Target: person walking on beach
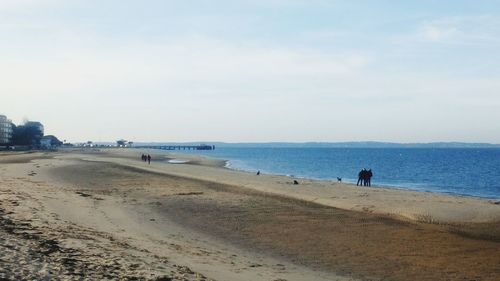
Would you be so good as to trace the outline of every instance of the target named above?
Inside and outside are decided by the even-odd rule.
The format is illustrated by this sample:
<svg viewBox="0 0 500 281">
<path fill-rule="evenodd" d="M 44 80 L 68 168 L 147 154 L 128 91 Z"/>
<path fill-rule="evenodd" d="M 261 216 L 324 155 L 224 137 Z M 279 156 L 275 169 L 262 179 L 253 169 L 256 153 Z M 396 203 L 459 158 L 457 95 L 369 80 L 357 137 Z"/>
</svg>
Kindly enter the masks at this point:
<svg viewBox="0 0 500 281">
<path fill-rule="evenodd" d="M 147 161 L 149 165 L 151 161 L 151 157 L 148 153 L 147 157 Z"/>
</svg>

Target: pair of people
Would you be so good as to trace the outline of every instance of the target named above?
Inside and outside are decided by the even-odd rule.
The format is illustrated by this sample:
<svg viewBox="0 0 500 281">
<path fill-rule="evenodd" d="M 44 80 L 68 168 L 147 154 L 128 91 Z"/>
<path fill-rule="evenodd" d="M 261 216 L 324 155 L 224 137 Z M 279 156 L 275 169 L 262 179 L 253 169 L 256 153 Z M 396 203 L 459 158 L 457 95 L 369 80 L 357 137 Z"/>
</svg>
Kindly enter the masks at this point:
<svg viewBox="0 0 500 281">
<path fill-rule="evenodd" d="M 371 186 L 371 179 L 373 175 L 373 174 L 371 169 L 367 170 L 366 169 L 362 169 L 358 174 L 358 180 L 356 185 L 359 186 L 359 185 L 364 186 Z"/>
<path fill-rule="evenodd" d="M 149 155 L 142 154 L 141 159 L 143 160 L 141 161 L 148 162 L 149 165 L 151 161 L 151 156 L 148 154 Z"/>
</svg>

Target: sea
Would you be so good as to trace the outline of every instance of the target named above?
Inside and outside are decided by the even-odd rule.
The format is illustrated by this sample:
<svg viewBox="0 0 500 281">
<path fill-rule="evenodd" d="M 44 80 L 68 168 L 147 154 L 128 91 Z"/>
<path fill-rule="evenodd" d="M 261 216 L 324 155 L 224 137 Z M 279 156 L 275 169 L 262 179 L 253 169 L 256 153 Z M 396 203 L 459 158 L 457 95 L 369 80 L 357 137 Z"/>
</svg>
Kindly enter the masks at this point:
<svg viewBox="0 0 500 281">
<path fill-rule="evenodd" d="M 286 175 L 292 177 L 325 180 L 336 180 L 339 176 L 343 182 L 356 183 L 358 172 L 363 168 L 372 169 L 374 175 L 372 179 L 372 186 L 395 188 L 426 192 L 430 192 L 495 199 L 500 199 L 500 148 L 339 148 L 317 147 L 253 147 L 243 146 L 219 147 L 214 150 L 200 151 L 181 151 L 181 152 L 219 159 L 227 160 L 227 167 L 232 169 L 253 172 L 259 171 L 264 174 Z"/>
</svg>

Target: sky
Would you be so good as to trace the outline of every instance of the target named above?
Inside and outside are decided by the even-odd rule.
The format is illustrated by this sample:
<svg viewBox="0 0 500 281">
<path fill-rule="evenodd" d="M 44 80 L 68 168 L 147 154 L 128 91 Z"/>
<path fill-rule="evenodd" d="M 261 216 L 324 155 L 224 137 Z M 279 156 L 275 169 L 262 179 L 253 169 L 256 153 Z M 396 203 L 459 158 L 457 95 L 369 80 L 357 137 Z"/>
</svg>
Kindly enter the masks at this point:
<svg viewBox="0 0 500 281">
<path fill-rule="evenodd" d="M 47 133 L 68 141 L 114 141 L 121 138 L 133 141 L 303 142 L 370 141 L 417 142 L 452 141 L 500 143 L 500 1 L 423 0 L 403 1 L 391 0 L 306 0 L 198 0 L 0 0 L 0 112 L 19 124 L 26 120 L 41 121 Z"/>
</svg>

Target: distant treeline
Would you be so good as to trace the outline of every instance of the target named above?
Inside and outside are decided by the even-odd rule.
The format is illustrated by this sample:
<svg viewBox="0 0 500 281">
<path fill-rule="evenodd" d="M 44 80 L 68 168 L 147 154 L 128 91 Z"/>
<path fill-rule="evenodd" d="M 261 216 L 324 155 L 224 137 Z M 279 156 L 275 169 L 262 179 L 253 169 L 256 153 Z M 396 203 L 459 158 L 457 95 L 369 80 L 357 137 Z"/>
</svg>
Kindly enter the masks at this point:
<svg viewBox="0 0 500 281">
<path fill-rule="evenodd" d="M 13 134 L 12 136 L 11 145 L 18 146 L 39 146 L 41 140 L 44 135 L 43 129 L 39 125 L 35 124 L 26 124 L 17 126 L 13 124 Z"/>
</svg>

